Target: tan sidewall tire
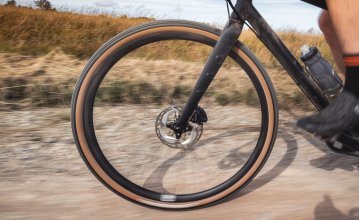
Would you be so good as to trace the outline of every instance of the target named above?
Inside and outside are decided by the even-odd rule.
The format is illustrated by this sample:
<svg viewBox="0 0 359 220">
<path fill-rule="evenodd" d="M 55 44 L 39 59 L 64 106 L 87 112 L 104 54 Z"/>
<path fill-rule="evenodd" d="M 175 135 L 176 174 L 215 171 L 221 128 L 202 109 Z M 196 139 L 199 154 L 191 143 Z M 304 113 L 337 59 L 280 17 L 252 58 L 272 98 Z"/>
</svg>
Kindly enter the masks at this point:
<svg viewBox="0 0 359 220">
<path fill-rule="evenodd" d="M 177 203 L 157 201 L 148 199 L 135 194 L 129 191 L 112 179 L 101 167 L 95 159 L 88 146 L 88 143 L 85 135 L 83 117 L 85 94 L 86 94 L 90 83 L 101 63 L 117 49 L 129 42 L 137 38 L 147 36 L 155 33 L 173 31 L 178 32 L 178 31 L 201 36 L 215 40 L 219 38 L 218 34 L 194 27 L 196 23 L 189 23 L 192 25 L 183 25 L 183 23 L 178 25 L 160 26 L 153 22 L 153 26 L 149 25 L 143 30 L 137 32 L 135 27 L 133 32 L 124 37 L 120 40 L 112 43 L 112 46 L 103 51 L 100 56 L 91 59 L 87 67 L 82 74 L 76 87 L 72 105 L 72 122 L 74 135 L 80 152 L 83 158 L 93 173 L 108 187 L 115 192 L 128 199 L 137 203 L 159 208 L 172 209 L 184 209 L 204 206 L 213 203 L 226 197 L 239 189 L 249 182 L 261 168 L 269 155 L 275 139 L 277 127 L 277 107 L 274 92 L 269 79 L 265 71 L 260 65 L 253 55 L 239 47 L 234 48 L 233 51 L 239 55 L 252 69 L 261 85 L 264 92 L 268 108 L 268 126 L 266 138 L 262 150 L 255 163 L 242 179 L 227 189 L 218 194 L 205 199 L 191 202 L 181 203 Z"/>
</svg>

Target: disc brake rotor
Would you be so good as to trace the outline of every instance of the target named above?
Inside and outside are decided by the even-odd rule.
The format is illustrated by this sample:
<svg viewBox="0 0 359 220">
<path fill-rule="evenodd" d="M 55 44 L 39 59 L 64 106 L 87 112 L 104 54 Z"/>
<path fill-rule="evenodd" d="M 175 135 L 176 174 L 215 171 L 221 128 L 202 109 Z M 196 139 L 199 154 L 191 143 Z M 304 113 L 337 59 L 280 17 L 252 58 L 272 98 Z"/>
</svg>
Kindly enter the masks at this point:
<svg viewBox="0 0 359 220">
<path fill-rule="evenodd" d="M 182 113 L 182 108 L 175 106 L 173 106 L 168 108 L 161 112 L 157 118 L 156 123 L 156 133 L 161 142 L 168 146 L 172 148 L 189 148 L 199 140 L 202 134 L 203 130 L 203 124 L 189 123 L 192 127 L 192 129 L 182 134 L 181 138 L 177 139 L 174 131 L 167 126 L 176 122 L 179 117 Z"/>
</svg>

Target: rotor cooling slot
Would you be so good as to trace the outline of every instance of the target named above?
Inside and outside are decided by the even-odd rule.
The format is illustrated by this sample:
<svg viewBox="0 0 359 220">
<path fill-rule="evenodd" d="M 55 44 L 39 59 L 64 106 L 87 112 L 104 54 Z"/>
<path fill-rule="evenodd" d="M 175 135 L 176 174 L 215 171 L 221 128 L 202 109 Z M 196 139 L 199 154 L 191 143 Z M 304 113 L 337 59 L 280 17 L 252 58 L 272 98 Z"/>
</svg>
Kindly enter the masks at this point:
<svg viewBox="0 0 359 220">
<path fill-rule="evenodd" d="M 176 122 L 182 113 L 183 109 L 177 106 L 171 106 L 160 113 L 156 121 L 156 133 L 161 142 L 168 146 L 172 148 L 189 148 L 197 142 L 200 138 L 203 132 L 203 124 L 199 124 L 191 122 L 189 122 L 191 129 L 183 133 L 180 138 L 177 138 L 175 132 L 169 127 Z"/>
</svg>

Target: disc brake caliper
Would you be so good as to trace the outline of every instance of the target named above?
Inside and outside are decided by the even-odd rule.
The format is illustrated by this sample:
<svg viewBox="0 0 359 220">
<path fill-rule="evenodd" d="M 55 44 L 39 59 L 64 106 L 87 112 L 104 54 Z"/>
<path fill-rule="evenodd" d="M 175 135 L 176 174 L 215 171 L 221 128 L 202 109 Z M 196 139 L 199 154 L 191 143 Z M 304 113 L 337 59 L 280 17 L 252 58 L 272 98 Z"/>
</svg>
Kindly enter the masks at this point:
<svg viewBox="0 0 359 220">
<path fill-rule="evenodd" d="M 190 120 L 191 122 L 202 125 L 204 123 L 208 121 L 208 118 L 206 113 L 203 108 L 202 108 L 198 106 L 197 107 L 194 112 Z"/>
</svg>

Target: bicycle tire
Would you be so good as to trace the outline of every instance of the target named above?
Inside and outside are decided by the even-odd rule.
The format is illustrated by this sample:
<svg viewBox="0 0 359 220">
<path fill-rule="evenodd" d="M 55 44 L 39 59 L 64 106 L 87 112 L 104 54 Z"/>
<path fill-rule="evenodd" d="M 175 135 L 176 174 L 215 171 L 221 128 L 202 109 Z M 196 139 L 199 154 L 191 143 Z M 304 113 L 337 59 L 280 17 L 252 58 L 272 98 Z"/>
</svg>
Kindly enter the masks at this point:
<svg viewBox="0 0 359 220">
<path fill-rule="evenodd" d="M 84 161 L 93 174 L 108 188 L 125 199 L 141 205 L 163 209 L 191 209 L 215 204 L 227 198 L 243 188 L 253 179 L 263 166 L 269 156 L 275 141 L 278 123 L 278 108 L 274 89 L 266 71 L 254 55 L 245 45 L 238 41 L 231 53 L 231 57 L 243 68 L 255 85 L 261 100 L 261 123 L 260 134 L 255 148 L 243 168 L 222 184 L 202 192 L 181 195 L 163 194 L 146 189 L 128 180 L 112 167 L 101 150 L 95 134 L 93 122 L 93 111 L 96 93 L 102 81 L 111 67 L 121 58 L 130 52 L 145 44 L 154 42 L 159 39 L 164 40 L 181 39 L 192 40 L 213 47 L 219 37 L 221 30 L 200 23 L 185 21 L 173 20 L 169 21 L 158 21 L 145 24 L 135 27 L 119 34 L 102 46 L 91 58 L 78 79 L 73 95 L 71 107 L 71 119 L 74 138 L 79 151 Z"/>
</svg>

